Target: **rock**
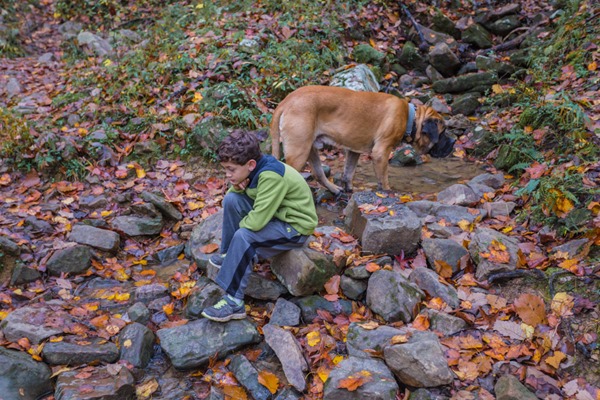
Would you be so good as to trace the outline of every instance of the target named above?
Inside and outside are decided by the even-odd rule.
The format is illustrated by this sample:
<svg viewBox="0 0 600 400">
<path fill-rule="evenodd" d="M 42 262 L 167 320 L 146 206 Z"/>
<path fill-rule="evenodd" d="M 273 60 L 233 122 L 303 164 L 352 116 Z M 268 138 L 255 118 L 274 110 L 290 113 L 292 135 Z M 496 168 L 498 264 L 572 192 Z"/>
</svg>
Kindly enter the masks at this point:
<svg viewBox="0 0 600 400">
<path fill-rule="evenodd" d="M 80 274 L 86 272 L 91 265 L 92 254 L 90 248 L 84 245 L 75 245 L 57 251 L 51 256 L 46 265 L 48 272 L 53 275 L 60 276 L 64 273 L 67 274 Z"/>
<path fill-rule="evenodd" d="M 150 312 L 144 303 L 141 302 L 137 302 L 130 307 L 129 307 L 127 311 L 127 315 L 130 321 L 135 322 L 142 324 L 146 324 L 150 318 Z"/>
<path fill-rule="evenodd" d="M 177 261 L 179 256 L 185 249 L 185 244 L 181 242 L 181 244 L 174 246 L 169 247 L 165 249 L 159 251 L 154 254 L 155 259 L 157 259 L 163 266 L 169 265 Z"/>
<path fill-rule="evenodd" d="M 323 286 L 331 277 L 339 272 L 339 267 L 334 264 L 331 256 L 311 249 L 307 247 L 290 250 L 273 257 L 271 264 L 271 270 L 275 275 L 291 294 L 295 296 L 306 296 L 317 292 L 323 289 Z"/>
<path fill-rule="evenodd" d="M 462 319 L 437 310 L 429 309 L 427 311 L 430 323 L 430 329 L 441 333 L 445 336 L 450 336 L 455 334 L 467 328 L 467 323 Z"/>
<path fill-rule="evenodd" d="M 8 400 L 12 399 L 35 400 L 44 396 L 52 392 L 51 369 L 44 363 L 35 361 L 25 352 L 8 349 L 4 347 L 0 347 L 0 397 Z"/>
<path fill-rule="evenodd" d="M 383 361 L 377 359 L 359 358 L 351 356 L 337 364 L 331 371 L 324 385 L 323 400 L 356 400 L 371 399 L 392 400 L 396 399 L 396 394 L 399 388 L 392 374 Z M 343 380 L 352 377 L 359 378 L 365 376 L 365 383 L 359 386 L 356 390 L 350 391 L 340 385 Z"/>
<path fill-rule="evenodd" d="M 132 400 L 136 399 L 134 378 L 127 368 L 118 364 L 114 366 L 98 367 L 90 371 L 91 376 L 79 376 L 81 371 L 76 370 L 63 372 L 57 377 L 55 396 L 56 400 Z"/>
<path fill-rule="evenodd" d="M 456 290 L 453 286 L 442 283 L 438 274 L 434 271 L 430 269 L 422 267 L 418 267 L 413 270 L 409 276 L 409 281 L 416 285 L 420 289 L 431 297 L 439 297 L 448 305 L 453 308 L 457 308 L 459 304 L 458 294 Z"/>
<path fill-rule="evenodd" d="M 92 210 L 102 209 L 106 208 L 109 204 L 108 199 L 104 196 L 82 196 L 79 200 L 79 207 L 83 209 Z"/>
<path fill-rule="evenodd" d="M 509 271 L 515 270 L 517 266 L 518 254 L 518 240 L 514 237 L 510 237 L 503 234 L 492 229 L 486 228 L 478 228 L 473 232 L 468 251 L 477 266 L 475 276 L 477 280 L 485 280 L 492 272 Z M 501 244 L 502 246 L 506 246 L 506 251 L 501 253 L 507 253 L 507 261 L 491 258 L 483 258 L 481 254 L 490 253 L 490 247 L 493 246 L 492 242 Z"/>
<path fill-rule="evenodd" d="M 300 319 L 301 309 L 295 304 L 280 297 L 277 301 L 273 310 L 270 318 L 269 323 L 278 326 L 296 326 L 300 324 Z"/>
<path fill-rule="evenodd" d="M 153 354 L 153 348 L 155 340 L 155 335 L 149 328 L 139 323 L 134 322 L 134 323 L 127 325 L 119 334 L 120 355 L 118 359 L 127 361 L 137 368 L 145 368 L 148 364 Z"/>
<path fill-rule="evenodd" d="M 83 26 L 81 23 L 70 21 L 68 21 L 64 23 L 60 25 L 59 24 L 58 31 L 63 35 L 63 39 L 68 40 L 76 37 L 77 35 L 81 30 Z"/>
<path fill-rule="evenodd" d="M 5 90 L 9 97 L 12 97 L 17 95 L 21 93 L 22 89 L 21 85 L 17 79 L 13 77 L 14 78 L 10 78 L 6 84 Z"/>
<path fill-rule="evenodd" d="M 437 30 L 444 33 L 450 35 L 456 39 L 460 38 L 461 34 L 460 30 L 456 27 L 455 23 L 449 18 L 439 9 L 435 9 L 435 12 L 432 17 L 433 27 Z"/>
<path fill-rule="evenodd" d="M 129 29 L 121 29 L 117 31 L 117 36 L 119 36 L 119 38 L 124 39 L 129 42 L 132 43 L 139 43 L 142 41 L 142 37 L 136 32 Z"/>
<path fill-rule="evenodd" d="M 434 97 L 428 101 L 427 105 L 437 112 L 443 114 L 450 114 L 451 110 L 449 106 L 446 103 L 446 102 L 436 97 Z"/>
<path fill-rule="evenodd" d="M 20 263 L 14 265 L 13 271 L 11 277 L 10 286 L 26 284 L 33 282 L 39 279 L 42 277 L 39 271 L 35 269 L 25 266 Z M 0 272 L 2 269 L 2 257 L 0 257 Z"/>
<path fill-rule="evenodd" d="M 38 219 L 34 216 L 30 216 L 25 219 L 25 225 L 32 228 L 33 232 L 37 233 L 50 234 L 54 233 L 54 229 L 51 224 L 46 221 Z"/>
<path fill-rule="evenodd" d="M 21 252 L 19 245 L 8 238 L 4 236 L 0 236 L 0 253 L 5 254 L 7 254 L 13 256 L 19 256 Z"/>
<path fill-rule="evenodd" d="M 403 45 L 401 53 L 398 60 L 400 64 L 410 70 L 414 70 L 425 71 L 429 64 L 425 59 L 419 52 L 416 46 L 412 42 L 408 41 Z"/>
<path fill-rule="evenodd" d="M 519 380 L 519 379 L 511 375 L 504 375 L 499 378 L 494 387 L 496 398 L 498 400 L 536 400 L 538 397 L 527 389 Z"/>
<path fill-rule="evenodd" d="M 53 53 L 51 52 L 47 52 L 38 57 L 37 61 L 41 63 L 42 63 L 46 64 L 56 60 L 56 59 Z"/>
<path fill-rule="evenodd" d="M 104 251 L 115 252 L 119 249 L 120 241 L 119 235 L 116 232 L 81 224 L 73 225 L 69 240 L 70 240 L 80 244 L 84 244 Z"/>
<path fill-rule="evenodd" d="M 271 394 L 269 390 L 259 382 L 259 376 L 258 372 L 246 357 L 242 355 L 234 355 L 229 358 L 230 362 L 228 369 L 232 372 L 236 379 L 251 395 L 255 399 L 267 399 L 271 398 Z"/>
<path fill-rule="evenodd" d="M 442 347 L 436 335 L 432 332 L 423 331 L 425 332 L 414 332 L 406 343 L 393 345 L 389 346 L 384 349 L 384 358 L 387 365 L 394 374 L 403 384 L 415 387 L 433 387 L 450 384 L 454 381 L 454 376 L 446 361 Z"/>
<path fill-rule="evenodd" d="M 466 185 L 460 184 L 454 184 L 443 190 L 438 193 L 437 196 L 438 201 L 443 204 L 465 206 L 472 206 L 478 203 L 480 199 L 471 188 Z"/>
<path fill-rule="evenodd" d="M 63 329 L 53 322 L 59 320 L 64 319 L 59 326 L 66 326 L 73 321 L 69 314 L 62 309 L 62 302 L 57 301 L 46 303 L 40 303 L 30 306 L 19 308 L 13 311 L 4 319 L 0 323 L 0 327 L 6 339 L 12 342 L 16 342 L 25 336 L 32 344 L 36 345 L 48 338 L 55 335 L 59 335 L 63 333 Z"/>
<path fill-rule="evenodd" d="M 75 366 L 102 362 L 107 363 L 111 363 L 117 361 L 119 356 L 119 351 L 114 343 L 105 341 L 104 339 L 94 338 L 88 338 L 84 339 L 79 337 L 70 335 L 65 337 L 62 341 L 58 342 L 49 341 L 44 346 L 42 353 L 44 361 L 52 365 L 66 365 Z"/>
<path fill-rule="evenodd" d="M 411 331 L 408 327 L 396 328 L 391 326 L 381 325 L 374 329 L 364 329 L 361 324 L 353 322 L 348 327 L 348 331 L 346 337 L 346 345 L 349 356 L 364 358 L 372 358 L 372 351 L 379 352 L 383 352 L 384 347 L 391 345 L 390 341 L 394 336 L 405 335 Z"/>
<path fill-rule="evenodd" d="M 77 36 L 77 40 L 80 45 L 88 48 L 99 57 L 104 57 L 111 56 L 114 52 L 112 47 L 109 42 L 99 36 L 87 31 L 82 31 Z"/>
<path fill-rule="evenodd" d="M 380 88 L 378 80 L 366 64 L 359 64 L 352 68 L 344 69 L 333 76 L 330 83 L 330 86 L 344 87 L 356 91 L 364 91 L 379 92 Z"/>
<path fill-rule="evenodd" d="M 398 166 L 419 165 L 423 163 L 421 156 L 417 154 L 413 147 L 409 144 L 403 142 L 400 146 L 393 150 L 389 163 L 391 165 Z"/>
<path fill-rule="evenodd" d="M 504 78 L 510 76 L 515 72 L 516 68 L 512 65 L 495 59 L 491 57 L 487 57 L 482 55 L 478 55 L 475 60 L 477 68 L 484 71 L 491 71 L 496 73 L 500 78 Z"/>
<path fill-rule="evenodd" d="M 179 221 L 183 219 L 181 212 L 174 207 L 171 203 L 167 201 L 161 196 L 145 191 L 141 193 L 140 197 L 144 200 L 152 204 L 167 218 L 174 220 Z"/>
<path fill-rule="evenodd" d="M 454 75 L 462 65 L 458 58 L 445 42 L 440 42 L 435 45 L 428 55 L 430 64 L 444 76 L 447 77 Z"/>
<path fill-rule="evenodd" d="M 584 238 L 582 239 L 577 239 L 569 241 L 561 245 L 553 247 L 551 251 L 551 255 L 556 258 L 563 259 L 571 259 L 584 254 L 579 254 L 589 251 L 590 241 Z"/>
<path fill-rule="evenodd" d="M 482 218 L 486 215 L 484 210 L 480 210 L 454 205 L 447 205 L 435 202 L 424 200 L 406 203 L 406 206 L 410 209 L 420 218 L 425 218 L 432 216 L 439 220 L 443 219 L 450 223 L 455 224 L 463 220 L 471 223 L 478 219 Z"/>
<path fill-rule="evenodd" d="M 425 294 L 398 272 L 385 270 L 380 270 L 373 273 L 369 280 L 366 298 L 366 303 L 371 310 L 381 316 L 385 321 L 390 322 L 402 321 L 408 324 L 417 315 L 419 305 Z"/>
<path fill-rule="evenodd" d="M 202 250 L 203 246 L 213 243 L 219 245 L 221 242 L 223 215 L 223 209 L 219 209 L 217 213 L 211 215 L 202 221 L 194 228 L 190 237 L 186 244 L 185 251 L 186 256 L 197 264 L 201 268 L 205 269 L 208 263 L 208 260 L 212 254 L 203 253 Z"/>
<path fill-rule="evenodd" d="M 483 92 L 489 88 L 498 81 L 498 76 L 492 72 L 476 72 L 436 81 L 432 85 L 433 90 L 438 93 L 461 93 L 475 91 Z"/>
<path fill-rule="evenodd" d="M 347 297 L 352 300 L 361 300 L 365 294 L 368 286 L 367 281 L 354 279 L 346 275 L 342 275 L 340 281 L 340 288 L 342 289 L 342 293 Z"/>
<path fill-rule="evenodd" d="M 460 261 L 464 256 L 468 255 L 468 250 L 454 240 L 449 239 L 425 238 L 421 244 L 428 262 L 431 268 L 435 270 L 435 261 L 443 261 L 452 267 L 452 272 L 455 273 L 460 270 Z"/>
<path fill-rule="evenodd" d="M 485 49 L 489 48 L 493 46 L 493 44 L 490 33 L 484 28 L 480 25 L 475 23 L 471 25 L 464 30 L 462 32 L 461 38 L 463 42 L 468 43 L 480 49 Z"/>
<path fill-rule="evenodd" d="M 304 396 L 295 389 L 291 387 L 287 387 L 283 389 L 282 389 L 274 400 L 300 400 L 304 398 Z"/>
<path fill-rule="evenodd" d="M 112 227 L 117 230 L 122 232 L 129 236 L 152 236 L 157 235 L 162 231 L 163 223 L 162 217 L 156 218 L 151 218 L 132 216 L 117 216 L 112 221 Z"/>
<path fill-rule="evenodd" d="M 197 281 L 195 291 L 189 296 L 184 311 L 185 318 L 199 318 L 204 309 L 211 306 L 220 300 L 225 293 L 225 291 L 212 281 L 205 277 L 200 277 Z"/>
<path fill-rule="evenodd" d="M 482 204 L 480 207 L 487 211 L 487 215 L 491 218 L 504 217 L 508 217 L 512 212 L 516 206 L 516 203 L 513 202 L 497 201 L 495 202 L 487 202 Z"/>
<path fill-rule="evenodd" d="M 260 336 L 255 325 L 248 320 L 233 320 L 225 323 L 215 322 L 205 319 L 200 319 L 181 326 L 161 329 L 156 332 L 163 350 L 167 355 L 176 369 L 187 369 L 199 367 L 208 363 L 209 359 L 217 355 L 219 359 L 247 345 L 260 342 Z"/>
<path fill-rule="evenodd" d="M 505 36 L 521 26 L 521 21 L 519 16 L 515 15 L 509 15 L 501 18 L 495 21 L 485 24 L 485 28 L 494 34 L 501 36 Z"/>
<path fill-rule="evenodd" d="M 352 313 L 352 303 L 349 301 L 344 299 L 340 299 L 331 302 L 320 296 L 316 295 L 299 298 L 293 298 L 290 300 L 301 309 L 302 320 L 306 323 L 311 323 L 318 315 L 317 311 L 322 310 L 326 311 L 335 316 L 342 314 L 349 315 Z"/>
<path fill-rule="evenodd" d="M 282 364 L 283 370 L 288 381 L 296 390 L 303 392 L 306 388 L 305 374 L 309 369 L 308 365 L 304 357 L 303 350 L 292 333 L 274 325 L 268 324 L 262 327 L 266 342 L 273 350 Z"/>
<path fill-rule="evenodd" d="M 452 103 L 452 115 L 459 115 L 471 116 L 475 114 L 477 110 L 481 105 L 479 101 L 480 95 L 479 93 L 468 93 L 457 96 Z"/>
<path fill-rule="evenodd" d="M 356 192 L 352 196 L 344 212 L 345 216 L 345 223 L 351 234 L 361 238 L 363 252 L 367 252 L 375 254 L 382 254 L 398 255 L 402 253 L 407 254 L 412 254 L 417 250 L 422 226 L 420 219 L 407 207 L 399 203 L 395 197 L 379 198 L 374 192 Z M 383 213 L 365 213 L 361 206 L 374 204 L 376 200 L 383 206 L 387 206 L 389 210 L 394 210 L 394 216 L 387 211 Z"/>
<path fill-rule="evenodd" d="M 445 79 L 445 77 L 431 65 L 427 66 L 426 71 L 425 70 L 426 75 L 432 83 L 439 80 Z"/>
<path fill-rule="evenodd" d="M 380 52 L 368 44 L 358 44 L 358 45 L 354 47 L 353 54 L 354 59 L 357 63 L 364 64 L 379 64 L 385 60 L 385 53 Z"/>
<path fill-rule="evenodd" d="M 475 184 L 480 184 L 488 186 L 497 189 L 501 188 L 504 185 L 505 181 L 504 175 L 501 173 L 494 174 L 486 173 L 477 176 L 473 178 L 467 183 L 468 185 Z"/>
<path fill-rule="evenodd" d="M 139 286 L 135 289 L 135 293 L 134 298 L 136 302 L 141 302 L 147 305 L 149 303 L 154 300 L 161 298 L 168 293 L 168 288 L 163 284 L 155 283 Z"/>
<path fill-rule="evenodd" d="M 252 272 L 248 279 L 248 285 L 245 294 L 250 297 L 261 300 L 269 300 L 276 301 L 279 297 L 288 293 L 288 291 L 284 285 L 276 280 L 270 279 L 254 272 Z"/>
</svg>

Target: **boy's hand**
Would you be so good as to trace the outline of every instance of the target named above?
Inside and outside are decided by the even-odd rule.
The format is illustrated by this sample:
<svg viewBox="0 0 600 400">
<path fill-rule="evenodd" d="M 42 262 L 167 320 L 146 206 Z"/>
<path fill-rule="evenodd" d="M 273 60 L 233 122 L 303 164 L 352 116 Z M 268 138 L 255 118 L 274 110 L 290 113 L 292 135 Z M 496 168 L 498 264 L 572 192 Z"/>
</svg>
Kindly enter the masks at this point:
<svg viewBox="0 0 600 400">
<path fill-rule="evenodd" d="M 247 177 L 246 179 L 239 183 L 240 184 L 233 185 L 234 189 L 240 191 L 244 191 L 248 185 L 249 184 L 249 180 Z"/>
</svg>

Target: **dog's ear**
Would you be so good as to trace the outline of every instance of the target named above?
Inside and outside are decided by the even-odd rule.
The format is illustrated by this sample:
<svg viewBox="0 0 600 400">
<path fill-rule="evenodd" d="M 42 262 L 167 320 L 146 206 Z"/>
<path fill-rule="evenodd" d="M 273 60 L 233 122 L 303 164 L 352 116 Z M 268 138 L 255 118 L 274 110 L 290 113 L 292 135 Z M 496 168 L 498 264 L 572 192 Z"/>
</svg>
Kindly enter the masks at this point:
<svg viewBox="0 0 600 400">
<path fill-rule="evenodd" d="M 446 134 L 442 133 L 439 138 L 438 142 L 433 146 L 429 152 L 433 157 L 437 158 L 441 158 L 446 157 L 451 154 L 453 150 L 454 144 L 456 140 L 449 137 Z"/>
<path fill-rule="evenodd" d="M 424 121 L 422 128 L 422 132 L 428 137 L 430 143 L 436 143 L 439 141 L 440 135 L 439 125 L 437 119 L 428 119 Z"/>
</svg>

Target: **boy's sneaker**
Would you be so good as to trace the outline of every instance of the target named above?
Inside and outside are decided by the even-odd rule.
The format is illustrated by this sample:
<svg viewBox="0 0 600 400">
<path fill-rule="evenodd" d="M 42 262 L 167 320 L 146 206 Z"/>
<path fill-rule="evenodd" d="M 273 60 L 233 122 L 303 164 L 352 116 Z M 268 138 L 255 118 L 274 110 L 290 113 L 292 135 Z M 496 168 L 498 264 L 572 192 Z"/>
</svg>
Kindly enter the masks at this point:
<svg viewBox="0 0 600 400">
<path fill-rule="evenodd" d="M 238 305 L 226 296 L 224 296 L 221 300 L 211 307 L 206 308 L 201 314 L 204 317 L 211 320 L 219 322 L 226 322 L 233 319 L 244 319 L 246 316 L 245 308 L 244 304 Z"/>
<path fill-rule="evenodd" d="M 209 263 L 211 263 L 213 267 L 218 268 L 219 268 L 222 266 L 224 258 L 225 258 L 225 254 L 213 254 L 209 259 Z"/>
</svg>

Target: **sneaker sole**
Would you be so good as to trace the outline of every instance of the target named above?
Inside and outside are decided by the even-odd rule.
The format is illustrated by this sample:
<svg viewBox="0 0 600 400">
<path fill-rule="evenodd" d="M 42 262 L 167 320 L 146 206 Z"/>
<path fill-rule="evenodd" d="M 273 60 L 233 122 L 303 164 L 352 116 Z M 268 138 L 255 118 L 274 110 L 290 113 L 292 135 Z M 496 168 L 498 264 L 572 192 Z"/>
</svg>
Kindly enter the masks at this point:
<svg viewBox="0 0 600 400">
<path fill-rule="evenodd" d="M 221 268 L 221 266 L 214 263 L 210 260 L 208 260 L 208 263 L 213 267 L 219 269 Z"/>
<path fill-rule="evenodd" d="M 234 319 L 236 320 L 245 319 L 247 315 L 246 314 L 246 313 L 241 314 L 241 313 L 236 314 L 232 314 L 228 316 L 224 317 L 218 317 L 210 316 L 202 312 L 201 315 L 205 318 L 213 321 L 220 322 L 226 322 Z"/>
</svg>

